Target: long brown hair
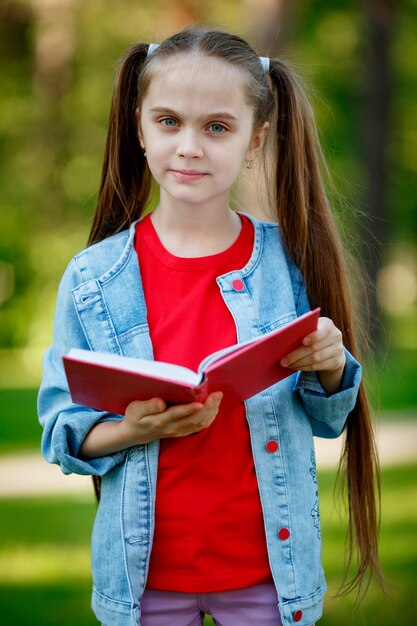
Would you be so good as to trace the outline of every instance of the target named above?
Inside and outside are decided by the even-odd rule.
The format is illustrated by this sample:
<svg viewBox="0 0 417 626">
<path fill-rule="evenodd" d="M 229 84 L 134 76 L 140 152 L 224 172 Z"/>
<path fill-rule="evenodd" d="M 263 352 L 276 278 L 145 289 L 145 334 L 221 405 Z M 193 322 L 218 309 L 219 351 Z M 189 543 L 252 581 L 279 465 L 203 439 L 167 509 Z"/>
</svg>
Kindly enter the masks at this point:
<svg viewBox="0 0 417 626">
<path fill-rule="evenodd" d="M 276 134 L 278 138 L 275 176 L 277 184 L 275 197 L 277 217 L 288 252 L 303 274 L 311 307 L 321 306 L 321 315 L 329 317 L 342 332 L 344 344 L 353 355 L 358 356 L 357 330 L 362 325 L 355 317 L 346 258 L 336 227 L 323 182 L 322 171 L 327 172 L 311 109 L 295 73 L 282 61 L 272 59 L 270 73 L 277 95 Z M 357 572 L 351 581 L 345 585 L 346 592 L 357 586 L 362 589 L 368 572 L 373 574 L 379 583 L 384 584 L 378 554 L 378 544 L 380 517 L 380 470 L 366 391 L 362 381 L 354 409 L 348 416 L 344 446 L 339 466 L 339 479 L 344 480 L 347 493 L 349 522 L 348 527 L 348 549 L 347 574 L 354 556 L 357 552 Z"/>
<path fill-rule="evenodd" d="M 137 113 L 155 70 L 163 60 L 175 54 L 197 54 L 219 58 L 240 68 L 247 78 L 246 95 L 254 110 L 254 128 L 271 119 L 275 111 L 276 128 L 270 128 L 275 137 L 275 167 L 272 192 L 277 219 L 287 251 L 304 276 L 310 304 L 321 307 L 322 314 L 330 318 L 343 334 L 344 344 L 353 355 L 357 355 L 356 328 L 344 251 L 334 221 L 322 177 L 324 162 L 311 109 L 299 80 L 287 64 L 280 60 L 270 60 L 269 80 L 254 50 L 240 37 L 216 30 L 188 29 L 165 40 L 151 55 L 147 56 L 147 44 L 135 44 L 122 60 L 116 81 L 110 116 L 101 187 L 89 241 L 93 243 L 128 226 L 140 216 L 149 201 L 151 189 L 151 176 L 138 139 Z M 348 519 L 348 560 L 346 572 L 350 570 L 353 558 L 357 555 L 357 571 L 349 583 L 345 577 L 345 590 L 366 588 L 367 574 L 374 575 L 379 583 L 383 581 L 378 555 L 380 474 L 368 403 L 363 383 L 361 385 L 356 404 L 347 421 L 345 444 L 339 467 L 339 477 L 347 487 Z M 99 495 L 99 479 L 94 482 Z"/>
</svg>

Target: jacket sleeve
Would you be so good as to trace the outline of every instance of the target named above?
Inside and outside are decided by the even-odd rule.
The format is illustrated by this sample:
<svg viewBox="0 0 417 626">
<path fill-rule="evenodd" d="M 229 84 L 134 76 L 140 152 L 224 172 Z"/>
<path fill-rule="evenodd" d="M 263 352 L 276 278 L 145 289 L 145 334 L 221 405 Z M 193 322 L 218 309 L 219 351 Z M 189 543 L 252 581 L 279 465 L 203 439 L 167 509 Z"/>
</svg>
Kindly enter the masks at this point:
<svg viewBox="0 0 417 626">
<path fill-rule="evenodd" d="M 362 375 L 361 366 L 346 348 L 346 363 L 343 376 L 339 390 L 332 395 L 328 395 L 322 386 L 316 372 L 298 372 L 295 378 L 294 390 L 298 395 L 310 419 L 314 436 L 328 438 L 336 438 L 341 434 L 345 426 L 349 414 L 355 406 Z M 304 284 L 298 272 L 295 291 L 297 316 L 299 316 L 310 310 L 310 306 L 308 300 Z"/>
<path fill-rule="evenodd" d="M 99 422 L 121 419 L 121 417 L 80 406 L 72 403 L 63 366 L 62 357 L 71 348 L 90 348 L 82 329 L 72 297 L 72 289 L 81 282 L 81 277 L 77 269 L 76 259 L 72 260 L 63 277 L 59 289 L 55 316 L 53 345 L 47 350 L 44 358 L 42 382 L 38 396 L 38 416 L 43 429 L 41 448 L 43 456 L 48 462 L 60 465 L 64 474 L 76 473 L 86 475 L 104 475 L 115 466 L 123 461 L 126 455 L 125 451 L 93 459 L 84 460 L 79 457 L 79 451 L 85 437 L 92 427 Z"/>
</svg>

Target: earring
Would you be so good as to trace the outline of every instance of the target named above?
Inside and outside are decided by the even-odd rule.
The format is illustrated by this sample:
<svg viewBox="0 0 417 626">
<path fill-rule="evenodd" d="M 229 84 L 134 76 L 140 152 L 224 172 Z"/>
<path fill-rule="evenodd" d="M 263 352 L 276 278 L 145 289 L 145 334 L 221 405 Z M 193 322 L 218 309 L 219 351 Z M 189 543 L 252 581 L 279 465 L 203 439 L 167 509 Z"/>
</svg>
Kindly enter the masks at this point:
<svg viewBox="0 0 417 626">
<path fill-rule="evenodd" d="M 253 163 L 253 161 L 247 161 L 246 164 L 246 168 L 248 169 L 252 169 Z"/>
</svg>

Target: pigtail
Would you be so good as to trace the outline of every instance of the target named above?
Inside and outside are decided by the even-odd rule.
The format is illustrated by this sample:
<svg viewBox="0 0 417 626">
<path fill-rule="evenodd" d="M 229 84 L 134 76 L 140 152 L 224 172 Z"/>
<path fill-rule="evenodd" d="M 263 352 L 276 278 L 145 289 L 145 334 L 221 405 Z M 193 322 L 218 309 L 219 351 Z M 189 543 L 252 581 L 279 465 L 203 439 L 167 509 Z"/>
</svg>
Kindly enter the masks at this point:
<svg viewBox="0 0 417 626">
<path fill-rule="evenodd" d="M 138 94 L 140 72 L 147 57 L 147 44 L 137 44 L 131 47 L 122 61 L 116 79 L 111 106 L 101 183 L 96 209 L 89 237 L 89 244 L 96 242 L 127 227 L 140 216 L 149 199 L 151 188 L 151 175 L 143 152 L 139 144 L 136 109 L 138 105 Z"/>
<path fill-rule="evenodd" d="M 276 131 L 277 137 L 276 168 L 275 172 L 276 188 L 274 202 L 286 249 L 304 276 L 311 307 L 321 306 L 322 315 L 330 317 L 343 334 L 344 344 L 354 356 L 357 352 L 352 312 L 353 308 L 344 251 L 339 238 L 322 180 L 322 172 L 326 170 L 310 106 L 294 73 L 280 60 L 271 60 L 270 77 L 276 91 L 277 105 Z M 348 418 L 345 442 L 338 470 L 338 480 L 347 491 L 348 514 L 349 518 L 346 574 L 341 589 L 345 594 L 357 587 L 360 593 L 367 588 L 366 575 L 373 574 L 382 585 L 383 581 L 378 555 L 378 543 L 380 512 L 380 470 L 366 393 L 362 382 L 356 405 Z M 352 580 L 347 583 L 347 577 L 356 554 L 357 570 Z"/>
<path fill-rule="evenodd" d="M 116 80 L 112 99 L 100 189 L 94 217 L 88 240 L 89 244 L 95 243 L 127 227 L 140 216 L 148 202 L 151 190 L 151 175 L 143 152 L 139 144 L 136 109 L 138 102 L 139 75 L 147 56 L 147 44 L 135 44 L 122 60 Z M 101 487 L 101 477 L 93 475 L 92 479 L 97 503 L 100 499 Z"/>
</svg>

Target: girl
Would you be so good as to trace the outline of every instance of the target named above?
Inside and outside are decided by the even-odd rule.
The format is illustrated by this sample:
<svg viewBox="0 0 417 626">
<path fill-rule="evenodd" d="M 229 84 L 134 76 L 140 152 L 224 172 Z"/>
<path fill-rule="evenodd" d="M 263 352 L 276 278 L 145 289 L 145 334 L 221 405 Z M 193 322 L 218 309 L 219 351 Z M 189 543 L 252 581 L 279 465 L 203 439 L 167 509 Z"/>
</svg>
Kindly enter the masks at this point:
<svg viewBox="0 0 417 626">
<path fill-rule="evenodd" d="M 379 575 L 376 513 L 373 480 L 376 458 L 359 365 L 351 354 L 355 349 L 345 266 L 319 172 L 320 151 L 310 111 L 296 78 L 282 61 L 259 58 L 243 39 L 221 32 L 196 29 L 175 34 L 159 46 L 138 44 L 130 49 L 120 65 L 113 97 L 101 187 L 88 248 L 73 258 L 60 284 L 53 346 L 46 352 L 38 412 L 44 429 L 42 446 L 44 457 L 64 470 L 101 478 L 101 493 L 92 539 L 93 608 L 98 619 L 108 626 L 181 626 L 201 624 L 205 612 L 220 626 L 310 625 L 320 618 L 325 584 L 320 561 L 321 545 L 316 469 L 312 435 L 335 438 L 348 429 L 343 459 L 347 472 L 349 511 L 350 564 L 354 543 L 358 552 L 358 571 L 351 585 L 361 584 L 367 571 Z M 305 337 L 303 345 L 281 361 L 295 373 L 231 411 L 222 412 L 221 393 L 212 393 L 204 403 L 168 407 L 162 397 L 131 403 L 122 417 L 71 404 L 61 358 L 72 346 L 172 362 L 194 368 L 207 353 L 269 331 L 308 311 L 310 305 L 322 307 L 317 331 Z M 244 162 L 249 169 L 263 150 L 268 131 L 275 137 L 274 199 L 277 224 L 262 222 L 229 209 L 229 191 Z M 150 198 L 152 180 L 159 184 L 160 200 L 152 215 L 142 216 Z"/>
</svg>

